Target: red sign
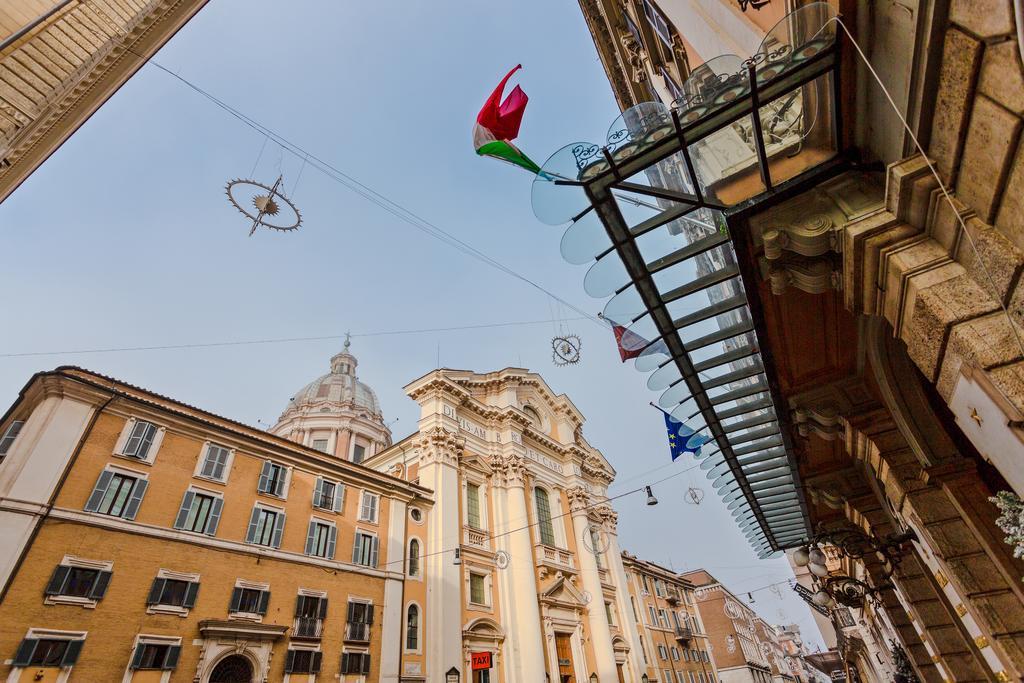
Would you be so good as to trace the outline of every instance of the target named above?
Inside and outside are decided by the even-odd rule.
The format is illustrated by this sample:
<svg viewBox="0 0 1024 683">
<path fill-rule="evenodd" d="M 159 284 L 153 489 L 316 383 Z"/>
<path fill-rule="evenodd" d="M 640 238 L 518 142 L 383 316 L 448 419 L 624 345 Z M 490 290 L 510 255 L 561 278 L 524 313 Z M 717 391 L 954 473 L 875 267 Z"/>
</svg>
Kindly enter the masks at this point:
<svg viewBox="0 0 1024 683">
<path fill-rule="evenodd" d="M 492 667 L 492 652 L 473 652 L 471 655 L 471 667 L 473 671 L 489 669 Z"/>
</svg>

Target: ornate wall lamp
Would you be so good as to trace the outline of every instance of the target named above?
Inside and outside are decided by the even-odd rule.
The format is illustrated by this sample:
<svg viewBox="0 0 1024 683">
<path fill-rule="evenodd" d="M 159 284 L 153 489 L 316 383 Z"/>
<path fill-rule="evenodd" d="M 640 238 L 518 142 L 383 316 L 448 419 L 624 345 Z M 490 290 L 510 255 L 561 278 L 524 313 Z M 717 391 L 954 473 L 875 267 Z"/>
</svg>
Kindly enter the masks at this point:
<svg viewBox="0 0 1024 683">
<path fill-rule="evenodd" d="M 839 530 L 821 531 L 806 545 L 794 551 L 793 560 L 797 566 L 805 566 L 818 580 L 821 588 L 812 595 L 812 602 L 820 607 L 831 608 L 838 604 L 848 607 L 862 608 L 866 598 L 892 586 L 889 580 L 906 551 L 905 544 L 917 540 L 916 532 L 909 530 L 880 539 L 869 535 L 858 529 L 845 528 Z M 869 553 L 874 553 L 883 566 L 883 579 L 876 587 L 847 575 L 830 575 L 825 554 L 820 548 L 824 545 L 831 545 L 839 551 L 840 556 L 855 560 L 861 560 Z"/>
</svg>

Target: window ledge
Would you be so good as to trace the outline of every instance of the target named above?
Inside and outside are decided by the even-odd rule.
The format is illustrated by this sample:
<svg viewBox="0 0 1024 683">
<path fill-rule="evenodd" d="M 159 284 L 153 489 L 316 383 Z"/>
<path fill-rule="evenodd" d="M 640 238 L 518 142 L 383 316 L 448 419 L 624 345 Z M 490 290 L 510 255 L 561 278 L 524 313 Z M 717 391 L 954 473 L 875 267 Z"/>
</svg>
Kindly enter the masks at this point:
<svg viewBox="0 0 1024 683">
<path fill-rule="evenodd" d="M 83 598 L 71 596 L 53 595 L 45 597 L 44 604 L 51 605 L 56 605 L 79 606 L 88 609 L 95 609 L 97 605 L 98 601 L 91 598 Z"/>
<path fill-rule="evenodd" d="M 213 477 L 207 476 L 200 474 L 194 474 L 193 478 L 222 485 L 226 485 L 228 479 L 218 479 Z"/>
<path fill-rule="evenodd" d="M 375 519 L 371 520 L 372 519 L 365 519 L 361 517 L 357 518 L 358 522 L 370 525 L 377 526 L 379 525 L 379 521 Z"/>
<path fill-rule="evenodd" d="M 160 614 L 173 615 L 181 617 L 187 617 L 189 613 L 189 608 L 179 606 L 167 605 L 148 605 L 146 612 L 148 614 Z"/>
<path fill-rule="evenodd" d="M 154 461 L 151 459 L 144 459 L 133 456 L 127 455 L 123 453 L 113 452 L 111 456 L 115 457 L 133 462 L 133 463 L 144 464 L 142 465 L 152 466 Z"/>
<path fill-rule="evenodd" d="M 256 491 L 257 495 L 262 496 L 276 500 L 283 501 L 287 501 L 287 496 L 278 495 L 270 492 Z"/>
</svg>

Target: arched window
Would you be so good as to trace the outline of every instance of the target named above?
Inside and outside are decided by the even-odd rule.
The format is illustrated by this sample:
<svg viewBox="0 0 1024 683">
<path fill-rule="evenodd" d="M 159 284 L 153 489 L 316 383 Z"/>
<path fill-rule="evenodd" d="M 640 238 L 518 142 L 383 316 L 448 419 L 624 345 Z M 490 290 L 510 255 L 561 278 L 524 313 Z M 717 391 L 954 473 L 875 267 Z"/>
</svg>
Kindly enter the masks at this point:
<svg viewBox="0 0 1024 683">
<path fill-rule="evenodd" d="M 523 410 L 527 415 L 530 419 L 534 427 L 538 430 L 542 428 L 542 423 L 541 418 L 539 414 L 536 409 L 531 406 L 527 405 L 523 407 Z"/>
<path fill-rule="evenodd" d="M 418 650 L 419 616 L 419 610 L 417 605 L 411 604 L 408 608 L 407 613 L 406 636 L 406 650 Z"/>
<path fill-rule="evenodd" d="M 420 572 L 420 544 L 418 539 L 412 539 L 409 544 L 408 565 L 408 574 L 411 576 L 418 576 Z"/>
<path fill-rule="evenodd" d="M 534 491 L 535 497 L 535 506 L 541 542 L 546 545 L 555 546 L 555 540 L 550 503 L 547 490 L 536 486 Z"/>
</svg>

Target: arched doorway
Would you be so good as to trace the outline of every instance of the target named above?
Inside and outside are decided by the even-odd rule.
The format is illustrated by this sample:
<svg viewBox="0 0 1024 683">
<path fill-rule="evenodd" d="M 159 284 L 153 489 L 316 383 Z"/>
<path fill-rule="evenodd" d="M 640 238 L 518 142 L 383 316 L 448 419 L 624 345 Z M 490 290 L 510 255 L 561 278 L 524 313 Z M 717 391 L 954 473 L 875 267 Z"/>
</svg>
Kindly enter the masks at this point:
<svg viewBox="0 0 1024 683">
<path fill-rule="evenodd" d="M 235 654 L 227 657 L 218 663 L 213 670 L 209 679 L 209 683 L 251 683 L 253 679 L 253 669 L 252 665 L 246 657 Z"/>
</svg>

